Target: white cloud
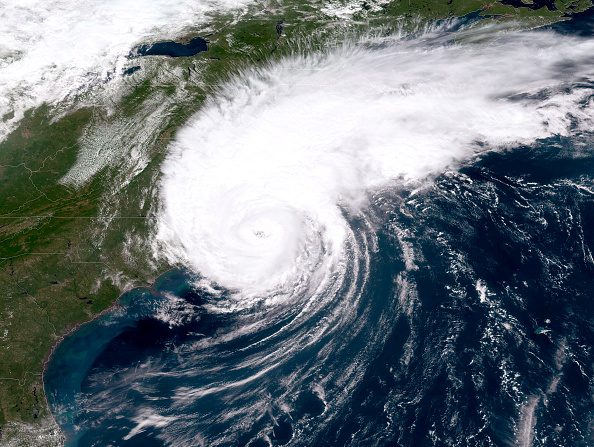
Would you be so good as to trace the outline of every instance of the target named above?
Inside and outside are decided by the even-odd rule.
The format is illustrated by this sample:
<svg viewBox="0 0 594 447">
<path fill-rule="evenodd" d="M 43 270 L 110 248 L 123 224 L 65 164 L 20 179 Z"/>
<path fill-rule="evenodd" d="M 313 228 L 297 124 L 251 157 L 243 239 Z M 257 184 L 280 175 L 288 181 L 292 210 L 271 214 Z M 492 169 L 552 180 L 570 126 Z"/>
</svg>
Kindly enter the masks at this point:
<svg viewBox="0 0 594 447">
<path fill-rule="evenodd" d="M 44 102 L 55 104 L 73 96 L 87 91 L 92 87 L 108 81 L 116 73 L 120 73 L 127 55 L 134 45 L 140 42 L 162 38 L 171 38 L 204 21 L 208 13 L 238 8 L 247 4 L 249 0 L 180 0 L 173 2 L 165 0 L 113 0 L 106 2 L 94 0 L 0 0 L 0 141 L 11 131 L 27 109 L 39 106 Z M 14 111 L 14 117 L 2 121 L 3 117 Z"/>
<path fill-rule="evenodd" d="M 394 39 L 367 45 L 346 45 L 323 54 L 290 57 L 264 70 L 246 72 L 228 85 L 181 131 L 164 166 L 156 251 L 185 264 L 214 281 L 247 294 L 262 294 L 281 289 L 289 292 L 312 279 L 315 271 L 326 277 L 339 274 L 346 253 L 343 248 L 350 231 L 339 206 L 358 207 L 366 191 L 397 181 L 419 180 L 485 148 L 503 148 L 556 134 L 569 134 L 570 113 L 585 126 L 592 126 L 592 105 L 580 109 L 579 102 L 593 92 L 591 88 L 566 93 L 560 88 L 563 83 L 588 74 L 594 41 L 579 40 L 546 32 L 481 34 L 480 40 L 471 31 L 450 36 L 439 31 L 412 39 Z M 511 100 L 510 95 L 544 93 L 544 96 Z M 571 63 L 571 70 L 562 69 Z"/>
</svg>

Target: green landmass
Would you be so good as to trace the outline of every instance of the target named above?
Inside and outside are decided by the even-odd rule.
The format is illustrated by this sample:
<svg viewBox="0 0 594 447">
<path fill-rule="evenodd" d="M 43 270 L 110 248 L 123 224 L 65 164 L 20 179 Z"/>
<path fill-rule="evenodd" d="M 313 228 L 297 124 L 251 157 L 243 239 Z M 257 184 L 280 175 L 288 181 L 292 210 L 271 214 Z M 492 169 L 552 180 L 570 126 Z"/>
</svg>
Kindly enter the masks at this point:
<svg viewBox="0 0 594 447">
<path fill-rule="evenodd" d="M 591 6 L 591 0 L 556 0 L 558 10 L 514 8 L 495 1 L 461 0 L 398 0 L 382 5 L 362 0 L 360 9 L 349 22 L 320 13 L 320 4 L 297 0 L 288 6 L 273 2 L 257 5 L 238 20 L 233 15 L 215 17 L 205 26 L 195 30 L 195 35 L 208 35 L 209 50 L 189 58 L 148 58 L 142 70 L 129 78 L 126 94 L 116 100 L 115 113 L 108 113 L 103 104 L 81 107 L 56 119 L 55 112 L 46 106 L 30 111 L 17 128 L 0 146 L 0 282 L 3 286 L 0 296 L 0 442 L 28 445 L 11 423 L 44 424 L 50 416 L 45 399 L 42 381 L 43 366 L 56 343 L 72 329 L 112 306 L 123 291 L 131 287 L 150 284 L 159 273 L 170 267 L 151 260 L 146 242 L 151 226 L 151 210 L 159 168 L 169 142 L 175 133 L 221 83 L 243 68 L 266 63 L 292 51 L 291 42 L 307 39 L 323 47 L 324 37 L 346 27 L 363 30 L 371 26 L 393 26 L 396 19 L 435 19 L 477 12 L 494 20 L 521 20 L 525 26 L 536 26 L 562 19 L 565 14 L 583 11 Z M 121 150 L 88 181 L 77 185 L 59 182 L 76 163 L 82 147 L 89 144 Z M 133 165 L 125 154 L 134 145 L 142 147 L 146 162 Z M 167 111 L 154 118 L 152 114 L 157 105 Z M 283 37 L 277 36 L 277 23 L 283 20 Z M 157 124 L 148 130 L 146 123 L 156 119 Z M 104 133 L 110 134 L 106 142 L 99 137 Z"/>
</svg>

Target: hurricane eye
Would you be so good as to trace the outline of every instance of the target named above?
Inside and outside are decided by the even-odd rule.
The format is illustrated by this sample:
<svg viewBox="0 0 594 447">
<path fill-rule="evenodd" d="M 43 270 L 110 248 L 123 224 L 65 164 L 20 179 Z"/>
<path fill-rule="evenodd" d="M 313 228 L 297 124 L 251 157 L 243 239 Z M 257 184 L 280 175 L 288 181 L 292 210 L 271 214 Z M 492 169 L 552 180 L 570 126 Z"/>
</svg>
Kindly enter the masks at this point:
<svg viewBox="0 0 594 447">
<path fill-rule="evenodd" d="M 254 233 L 255 236 L 262 239 L 265 238 L 269 237 L 268 236 L 264 231 L 260 230 L 255 230 Z"/>
</svg>

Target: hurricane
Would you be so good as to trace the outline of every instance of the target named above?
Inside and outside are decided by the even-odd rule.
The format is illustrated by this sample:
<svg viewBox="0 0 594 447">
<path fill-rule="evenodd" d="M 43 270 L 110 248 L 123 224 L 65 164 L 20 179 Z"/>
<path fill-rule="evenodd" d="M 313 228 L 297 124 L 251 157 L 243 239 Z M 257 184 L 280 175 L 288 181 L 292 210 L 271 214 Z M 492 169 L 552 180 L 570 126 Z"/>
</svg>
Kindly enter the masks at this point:
<svg viewBox="0 0 594 447">
<path fill-rule="evenodd" d="M 351 213 L 364 215 L 370 195 L 400 184 L 412 184 L 488 150 L 499 150 L 592 126 L 592 106 L 582 102 L 592 94 L 591 88 L 566 89 L 591 73 L 593 41 L 559 37 L 551 32 L 525 33 L 482 30 L 447 34 L 442 27 L 412 38 L 406 36 L 342 43 L 319 54 L 289 57 L 264 69 L 244 72 L 228 85 L 180 132 L 163 169 L 162 208 L 159 216 L 156 253 L 165 252 L 173 262 L 181 261 L 192 269 L 223 286 L 247 294 L 289 294 L 315 276 L 318 283 L 338 269 L 351 254 L 343 249 L 348 240 L 353 244 L 353 231 L 346 216 Z M 482 35 L 486 42 L 475 43 Z"/>
<path fill-rule="evenodd" d="M 125 311 L 113 311 L 81 329 L 58 347 L 46 375 L 46 388 L 55 416 L 73 445 L 106 445 L 126 441 L 140 445 L 493 446 L 587 445 L 592 439 L 591 305 L 588 299 L 591 284 L 594 205 L 594 158 L 591 129 L 594 125 L 594 40 L 558 29 L 519 31 L 501 25 L 448 21 L 419 30 L 344 36 L 323 48 L 308 50 L 307 42 L 294 43 L 294 51 L 258 68 L 244 69 L 219 88 L 176 135 L 163 162 L 153 214 L 152 255 L 177 267 L 159 278 L 152 288 L 130 291 L 121 298 Z M 76 373 L 67 368 L 73 361 L 87 365 Z"/>
</svg>

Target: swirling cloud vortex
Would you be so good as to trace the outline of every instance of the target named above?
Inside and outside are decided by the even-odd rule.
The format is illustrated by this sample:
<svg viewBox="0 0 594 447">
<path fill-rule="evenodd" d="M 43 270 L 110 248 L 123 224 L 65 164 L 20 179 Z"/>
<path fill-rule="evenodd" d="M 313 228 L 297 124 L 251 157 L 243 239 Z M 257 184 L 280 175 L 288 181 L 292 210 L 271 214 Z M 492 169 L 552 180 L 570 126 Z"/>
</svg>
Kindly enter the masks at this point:
<svg viewBox="0 0 594 447">
<path fill-rule="evenodd" d="M 594 42 L 545 32 L 503 32 L 467 31 L 458 35 L 436 30 L 421 36 L 392 38 L 379 42 L 370 40 L 348 43 L 320 54 L 290 56 L 263 69 L 243 72 L 212 98 L 178 135 L 163 166 L 155 250 L 173 262 L 180 262 L 221 286 L 247 294 L 268 294 L 277 289 L 289 294 L 302 283 L 335 273 L 346 255 L 345 244 L 351 232 L 343 211 L 347 209 L 364 209 L 366 192 L 398 182 L 417 181 L 467 158 L 481 150 L 507 148 L 557 134 L 562 135 L 592 125 L 592 88 L 564 88 L 575 80 L 590 79 Z"/>
</svg>

